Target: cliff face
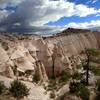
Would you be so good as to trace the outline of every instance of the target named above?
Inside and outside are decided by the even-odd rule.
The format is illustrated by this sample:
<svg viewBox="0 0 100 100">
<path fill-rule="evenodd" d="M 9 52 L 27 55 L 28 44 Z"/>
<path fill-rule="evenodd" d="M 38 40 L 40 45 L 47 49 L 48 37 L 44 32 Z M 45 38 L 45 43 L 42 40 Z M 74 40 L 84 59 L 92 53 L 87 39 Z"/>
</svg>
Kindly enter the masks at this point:
<svg viewBox="0 0 100 100">
<path fill-rule="evenodd" d="M 57 34 L 57 35 L 53 37 L 53 36 L 46 39 L 44 40 L 49 44 L 54 44 L 56 48 L 55 50 L 56 50 L 55 54 L 56 54 L 55 66 L 56 66 L 55 70 L 60 69 L 62 69 L 58 71 L 60 71 L 65 69 L 69 70 L 67 69 L 73 69 L 76 63 L 77 65 L 80 61 L 80 53 L 86 49 L 87 48 L 98 48 L 99 50 L 100 46 L 100 32 L 85 31 L 81 30 L 83 31 L 79 30 L 77 33 L 77 30 L 73 30 L 72 33 L 68 34 L 70 33 L 66 33 L 66 31 L 62 32 L 63 33 Z"/>
<path fill-rule="evenodd" d="M 22 72 L 26 72 L 28 70 L 33 72 L 34 74 L 37 69 L 37 71 L 41 78 L 41 81 L 47 81 L 47 75 L 52 75 L 52 69 L 53 63 L 55 67 L 55 71 L 58 76 L 61 71 L 65 70 L 69 72 L 72 72 L 72 68 L 73 69 L 75 64 L 80 62 L 80 57 L 79 55 L 81 51 L 85 50 L 85 48 L 99 48 L 100 46 L 100 34 L 99 32 L 83 31 L 78 31 L 78 33 L 76 33 L 66 34 L 66 31 L 62 33 L 59 35 L 58 33 L 56 36 L 48 37 L 47 38 L 43 40 L 43 38 L 39 36 L 31 36 L 19 37 L 14 35 L 0 34 L 0 74 L 4 75 L 8 77 L 14 77 L 14 75 L 12 69 L 13 66 L 17 66 L 17 69 Z"/>
</svg>

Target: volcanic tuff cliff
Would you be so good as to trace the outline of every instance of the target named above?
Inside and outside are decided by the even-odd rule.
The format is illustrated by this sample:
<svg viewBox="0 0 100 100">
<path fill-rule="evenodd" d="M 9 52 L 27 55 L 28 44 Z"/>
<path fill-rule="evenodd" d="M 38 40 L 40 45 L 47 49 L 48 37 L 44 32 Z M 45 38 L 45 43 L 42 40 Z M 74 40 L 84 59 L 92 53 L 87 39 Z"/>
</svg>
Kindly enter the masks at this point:
<svg viewBox="0 0 100 100">
<path fill-rule="evenodd" d="M 28 70 L 30 70 L 34 72 L 37 70 L 38 74 L 40 75 L 41 81 L 47 81 L 49 76 L 52 74 L 52 66 L 54 62 L 55 70 L 55 71 L 58 76 L 60 72 L 64 70 L 65 70 L 71 73 L 74 68 L 74 66 L 75 64 L 80 62 L 80 58 L 79 53 L 80 55 L 81 51 L 85 50 L 85 48 L 99 48 L 100 46 L 100 32 L 93 32 L 88 30 L 72 29 L 67 29 L 62 32 L 50 37 L 46 37 L 42 38 L 41 36 L 35 35 L 21 35 L 19 36 L 15 34 L 5 33 L 1 33 L 0 36 L 0 74 L 8 77 L 13 78 L 14 76 L 14 74 L 12 68 L 13 66 L 17 66 L 17 69 L 22 72 L 24 72 Z"/>
<path fill-rule="evenodd" d="M 52 74 L 52 67 L 54 66 L 56 74 L 57 75 L 59 75 L 63 70 L 69 72 L 67 73 L 72 73 L 76 64 L 80 63 L 81 56 L 80 55 L 81 51 L 85 50 L 85 48 L 96 48 L 100 49 L 100 32 L 93 32 L 88 30 L 72 29 L 68 28 L 70 29 L 65 30 L 61 33 L 56 34 L 52 36 L 46 37 L 42 37 L 38 35 L 32 35 L 24 34 L 26 35 L 20 34 L 20 35 L 13 33 L 0 33 L 0 81 L 4 81 L 5 84 L 8 88 L 9 86 L 11 81 L 16 78 L 14 72 L 14 68 L 17 68 L 18 72 L 22 73 L 26 73 L 27 71 L 31 71 L 33 75 L 36 73 L 40 76 L 40 82 L 38 83 L 42 83 L 48 81 L 48 76 L 51 76 Z M 35 86 L 35 84 L 27 81 L 31 81 L 31 76 L 27 78 L 22 76 L 23 77 L 19 76 L 18 78 L 26 81 L 22 81 L 30 88 L 30 95 L 28 96 L 28 100 L 32 100 L 33 98 L 36 100 L 48 100 L 49 96 L 47 92 L 47 94 L 44 94 L 45 91 L 43 87 Z M 69 87 L 67 86 L 66 86 L 67 88 Z M 64 91 L 63 89 L 63 91 L 62 94 Z"/>
</svg>

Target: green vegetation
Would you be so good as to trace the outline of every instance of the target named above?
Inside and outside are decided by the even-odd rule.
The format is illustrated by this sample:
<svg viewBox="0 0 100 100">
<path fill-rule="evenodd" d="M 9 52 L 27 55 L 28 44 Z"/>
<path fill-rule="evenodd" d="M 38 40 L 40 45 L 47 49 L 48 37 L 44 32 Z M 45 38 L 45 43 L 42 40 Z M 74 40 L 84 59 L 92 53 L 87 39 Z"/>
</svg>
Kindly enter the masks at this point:
<svg viewBox="0 0 100 100">
<path fill-rule="evenodd" d="M 51 77 L 50 79 L 49 77 L 49 82 L 47 87 L 44 88 L 49 91 L 57 90 L 67 83 L 71 77 L 71 75 L 64 71 L 62 71 L 59 77 L 56 77 L 56 79 Z"/>
<path fill-rule="evenodd" d="M 89 100 L 90 94 L 90 93 L 87 87 L 83 85 L 79 85 L 79 90 L 78 88 L 79 94 L 79 95 L 82 99 L 83 100 Z"/>
<path fill-rule="evenodd" d="M 6 94 L 2 95 L 4 94 L 0 95 L 0 100 L 16 100 L 13 98 L 9 95 L 4 95 Z"/>
<path fill-rule="evenodd" d="M 96 84 L 97 86 L 97 90 L 100 94 L 100 80 L 99 81 L 98 79 Z"/>
<path fill-rule="evenodd" d="M 56 96 L 54 91 L 53 90 L 50 94 L 50 98 L 52 98 L 52 99 L 56 97 L 54 96 Z"/>
<path fill-rule="evenodd" d="M 78 64 L 77 66 L 76 64 L 76 69 L 81 69 L 82 68 L 82 64 Z"/>
<path fill-rule="evenodd" d="M 5 93 L 6 88 L 3 82 L 0 82 L 0 96 L 4 91 Z"/>
<path fill-rule="evenodd" d="M 28 70 L 25 71 L 26 76 L 30 76 L 32 73 L 32 71 Z"/>
<path fill-rule="evenodd" d="M 100 94 L 97 94 L 95 100 L 100 100 Z"/>
<path fill-rule="evenodd" d="M 76 68 L 77 69 L 81 69 L 83 66 L 83 70 L 86 70 L 86 79 L 84 80 L 85 84 L 81 82 L 80 83 L 82 77 L 81 74 L 76 71 L 72 76 L 72 80 L 69 85 L 69 90 L 71 91 L 68 91 L 72 94 L 77 95 L 75 96 L 79 96 L 83 99 L 81 100 L 89 100 L 90 95 L 90 91 L 89 90 L 85 85 L 88 85 L 89 83 L 89 71 L 92 71 L 96 76 L 100 76 L 100 69 L 98 68 L 94 65 L 93 66 L 94 62 L 93 64 L 91 63 L 95 60 L 92 60 L 96 58 L 94 57 L 98 57 L 100 55 L 100 51 L 95 49 L 86 49 L 85 52 L 84 52 L 81 54 L 85 54 L 86 58 L 87 59 L 82 60 L 81 64 L 77 65 Z M 100 98 L 100 82 L 98 82 L 97 86 L 97 90 L 98 92 L 97 93 L 96 100 L 99 100 Z M 76 80 L 80 80 L 79 82 Z"/>
<path fill-rule="evenodd" d="M 86 49 L 84 53 L 84 50 L 82 53 L 86 55 L 86 59 L 85 63 L 86 63 L 84 67 L 83 65 L 84 69 L 86 69 L 86 85 L 90 84 L 89 83 L 89 76 L 90 66 L 91 58 L 96 57 L 100 55 L 100 51 L 96 49 Z"/>
<path fill-rule="evenodd" d="M 1 43 L 3 48 L 6 50 L 8 50 L 9 49 L 8 44 L 7 42 L 3 42 Z"/>
<path fill-rule="evenodd" d="M 55 79 L 56 79 L 55 70 L 55 59 L 56 59 L 55 55 L 52 55 L 52 78 Z"/>
<path fill-rule="evenodd" d="M 69 87 L 70 92 L 69 90 L 69 92 L 73 94 L 73 93 L 77 93 L 78 92 L 78 88 L 79 84 L 78 82 L 71 81 L 73 82 L 70 82 Z"/>
<path fill-rule="evenodd" d="M 100 80 L 97 80 L 97 85 L 96 83 L 97 89 L 97 94 L 95 100 L 100 100 Z"/>
<path fill-rule="evenodd" d="M 62 71 L 60 75 L 59 82 L 60 83 L 67 83 L 71 77 L 72 76 L 68 73 L 64 71 Z"/>
<path fill-rule="evenodd" d="M 13 96 L 19 100 L 19 99 L 25 97 L 23 96 L 28 96 L 29 94 L 29 90 L 26 85 L 21 82 L 18 80 L 14 80 L 11 84 L 11 88 L 10 86 L 9 90 Z"/>
<path fill-rule="evenodd" d="M 68 95 L 70 95 L 66 92 L 64 95 L 58 97 L 56 100 L 64 100 L 64 98 Z"/>
<path fill-rule="evenodd" d="M 15 64 L 12 68 L 13 72 L 16 77 L 17 74 L 17 66 Z"/>
<path fill-rule="evenodd" d="M 70 89 L 70 93 L 73 94 L 74 94 L 81 97 L 82 99 L 83 100 L 89 100 L 90 94 L 90 93 L 87 87 L 82 84 L 81 84 L 77 82 L 70 82 L 69 89 Z"/>
<path fill-rule="evenodd" d="M 57 88 L 57 84 L 58 85 L 56 81 L 56 80 L 51 79 L 50 78 L 49 83 L 47 87 L 48 92 L 49 91 L 58 89 Z"/>
<path fill-rule="evenodd" d="M 72 75 L 72 79 L 80 80 L 82 77 L 80 74 L 81 73 L 78 73 L 77 71 L 73 73 L 75 74 Z"/>
<path fill-rule="evenodd" d="M 100 69 L 96 68 L 94 68 L 93 72 L 96 76 L 100 76 Z"/>
<path fill-rule="evenodd" d="M 35 73 L 33 76 L 33 82 L 34 82 L 38 83 L 40 80 L 40 76 L 39 75 Z"/>
</svg>

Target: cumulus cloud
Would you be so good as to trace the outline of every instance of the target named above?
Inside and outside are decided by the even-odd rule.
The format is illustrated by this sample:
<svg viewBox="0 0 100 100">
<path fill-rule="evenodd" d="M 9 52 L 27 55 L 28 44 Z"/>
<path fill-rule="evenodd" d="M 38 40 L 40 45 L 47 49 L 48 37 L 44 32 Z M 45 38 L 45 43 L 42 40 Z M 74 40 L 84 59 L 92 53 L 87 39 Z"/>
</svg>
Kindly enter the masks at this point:
<svg viewBox="0 0 100 100">
<path fill-rule="evenodd" d="M 13 12 L 12 13 L 7 15 L 7 17 L 1 20 L 0 25 L 1 28 L 5 27 L 6 30 L 12 30 L 13 28 L 13 32 L 15 28 L 15 30 L 22 29 L 31 29 L 33 27 L 34 30 L 34 27 L 41 27 L 39 26 L 43 27 L 44 25 L 45 24 L 51 21 L 56 21 L 60 19 L 62 17 L 68 17 L 73 16 L 86 17 L 87 15 L 96 14 L 100 14 L 100 9 L 98 10 L 97 10 L 94 8 L 89 8 L 88 6 L 80 4 L 76 5 L 75 4 L 65 0 L 2 0 L 2 5 L 6 5 L 10 3 L 11 5 L 15 5 L 16 6 L 17 4 L 17 9 Z"/>
<path fill-rule="evenodd" d="M 0 0 L 0 8 L 4 8 L 9 4 L 15 6 L 16 6 L 25 0 Z"/>
<path fill-rule="evenodd" d="M 65 26 L 68 27 L 77 28 L 86 29 L 98 27 L 100 27 L 100 20 L 93 20 L 89 22 L 79 23 L 72 22 Z"/>
<path fill-rule="evenodd" d="M 10 13 L 6 10 L 0 10 L 0 18 L 1 20 L 6 18 L 9 14 Z"/>
</svg>

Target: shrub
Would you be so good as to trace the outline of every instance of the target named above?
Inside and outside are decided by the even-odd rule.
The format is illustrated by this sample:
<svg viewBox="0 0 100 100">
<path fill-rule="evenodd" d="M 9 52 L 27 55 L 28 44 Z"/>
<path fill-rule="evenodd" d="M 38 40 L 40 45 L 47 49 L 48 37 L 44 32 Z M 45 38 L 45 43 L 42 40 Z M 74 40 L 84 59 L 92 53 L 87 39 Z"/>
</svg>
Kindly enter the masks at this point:
<svg viewBox="0 0 100 100">
<path fill-rule="evenodd" d="M 0 96 L 6 89 L 6 88 L 3 82 L 0 82 Z"/>
<path fill-rule="evenodd" d="M 53 90 L 50 94 L 50 98 L 55 98 L 56 96 L 54 91 Z"/>
<path fill-rule="evenodd" d="M 82 64 L 80 64 L 76 65 L 76 67 L 77 69 L 81 69 L 82 68 Z"/>
<path fill-rule="evenodd" d="M 77 93 L 78 91 L 78 85 L 79 83 L 72 81 L 74 82 L 70 82 L 69 87 L 70 93 Z"/>
<path fill-rule="evenodd" d="M 90 65 L 90 69 L 96 76 L 100 76 L 100 69 L 93 65 L 91 67 Z"/>
<path fill-rule="evenodd" d="M 15 65 L 13 67 L 12 65 L 12 69 L 15 76 L 17 73 L 17 66 Z"/>
<path fill-rule="evenodd" d="M 59 83 L 64 83 L 68 81 L 70 79 L 71 75 L 68 73 L 64 71 L 62 71 L 62 73 L 60 75 Z"/>
<path fill-rule="evenodd" d="M 30 70 L 26 70 L 25 72 L 26 76 L 28 76 L 32 75 L 32 71 Z"/>
<path fill-rule="evenodd" d="M 9 43 L 3 42 L 2 43 L 2 48 L 3 46 L 4 50 L 8 50 L 9 49 L 8 44 Z"/>
<path fill-rule="evenodd" d="M 98 80 L 96 86 L 97 84 L 97 90 L 100 94 L 100 80 Z"/>
<path fill-rule="evenodd" d="M 100 80 L 97 80 L 97 84 L 96 82 L 97 88 L 97 94 L 95 100 L 100 100 Z"/>
<path fill-rule="evenodd" d="M 88 91 L 88 87 L 87 89 L 84 85 L 80 85 L 78 91 L 79 91 L 79 95 L 82 99 L 83 100 L 89 100 L 90 94 L 89 89 Z"/>
<path fill-rule="evenodd" d="M 73 93 L 80 96 L 82 99 L 83 100 L 89 100 L 90 94 L 89 90 L 87 89 L 89 88 L 87 88 L 83 85 L 77 82 L 70 82 L 69 89 L 70 89 L 70 93 Z"/>
<path fill-rule="evenodd" d="M 48 92 L 50 90 L 56 90 L 57 89 L 57 85 L 56 80 L 51 79 L 50 81 L 49 79 L 49 83 L 47 88 Z"/>
<path fill-rule="evenodd" d="M 95 100 L 100 100 L 100 94 L 97 94 L 95 98 Z"/>
<path fill-rule="evenodd" d="M 40 76 L 38 74 L 34 74 L 33 77 L 33 82 L 34 82 L 38 83 L 40 80 Z"/>
<path fill-rule="evenodd" d="M 10 86 L 9 90 L 12 94 L 14 97 L 20 99 L 18 98 L 23 98 L 24 96 L 28 96 L 29 94 L 29 90 L 26 85 L 18 80 L 14 80 L 11 84 L 11 88 Z"/>
<path fill-rule="evenodd" d="M 81 79 L 81 75 L 77 72 L 75 72 L 72 76 L 73 79 L 80 80 Z"/>
<path fill-rule="evenodd" d="M 96 76 L 100 76 L 100 69 L 96 69 L 95 68 L 94 73 Z"/>
</svg>

